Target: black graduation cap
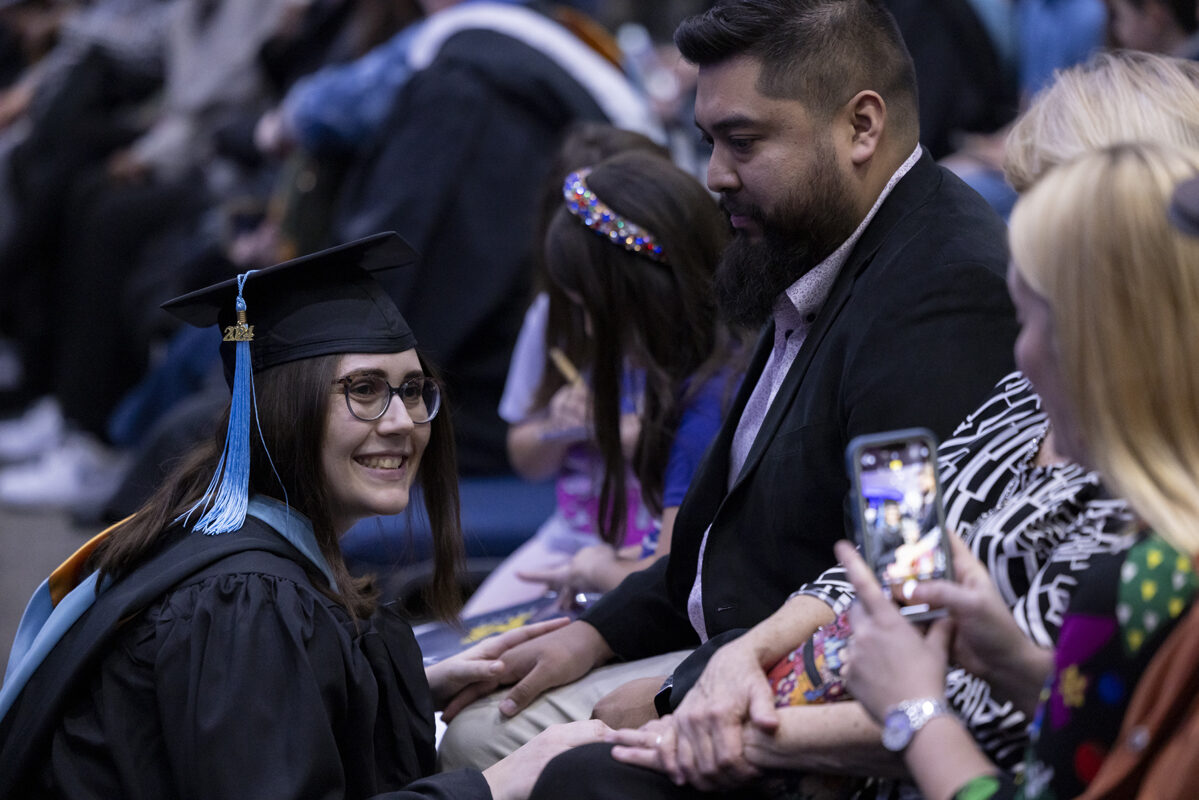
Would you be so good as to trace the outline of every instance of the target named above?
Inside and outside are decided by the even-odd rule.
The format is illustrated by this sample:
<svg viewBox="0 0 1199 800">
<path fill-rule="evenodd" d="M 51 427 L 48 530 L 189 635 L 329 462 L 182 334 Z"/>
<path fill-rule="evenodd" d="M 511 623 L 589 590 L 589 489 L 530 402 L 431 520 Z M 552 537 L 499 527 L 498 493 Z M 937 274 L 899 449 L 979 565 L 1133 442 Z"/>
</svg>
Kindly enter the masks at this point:
<svg viewBox="0 0 1199 800">
<path fill-rule="evenodd" d="M 342 353 L 395 353 L 415 348 L 416 340 L 395 304 L 373 274 L 413 264 L 417 254 L 395 232 L 385 232 L 241 275 L 168 301 L 162 307 L 186 322 L 201 327 L 219 325 L 224 332 L 221 353 L 232 395 L 225 449 L 207 491 L 180 520 L 188 522 L 193 511 L 205 510 L 193 529 L 210 535 L 240 529 L 247 511 L 251 420 L 254 413 L 253 374 L 262 369 L 305 358 Z"/>
<path fill-rule="evenodd" d="M 1199 175 L 1180 183 L 1174 191 L 1169 211 L 1169 220 L 1181 231 L 1193 236 L 1199 236 Z"/>
<path fill-rule="evenodd" d="M 417 253 L 395 232 L 384 232 L 265 268 L 182 295 L 163 304 L 163 308 L 188 323 L 201 327 L 219 325 L 227 334 L 222 350 L 227 377 L 233 378 L 236 336 L 229 331 L 238 324 L 238 295 L 245 300 L 245 324 L 253 329 L 249 355 L 254 371 L 295 360 L 333 353 L 389 353 L 412 349 L 417 342 L 394 302 L 372 274 L 409 265 L 416 261 Z"/>
</svg>

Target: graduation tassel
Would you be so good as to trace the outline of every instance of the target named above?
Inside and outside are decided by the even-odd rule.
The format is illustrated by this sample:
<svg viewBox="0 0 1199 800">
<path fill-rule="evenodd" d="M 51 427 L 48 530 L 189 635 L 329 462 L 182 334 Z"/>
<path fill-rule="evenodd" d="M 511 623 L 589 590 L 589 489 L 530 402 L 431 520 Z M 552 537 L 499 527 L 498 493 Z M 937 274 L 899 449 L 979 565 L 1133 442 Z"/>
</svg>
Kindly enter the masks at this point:
<svg viewBox="0 0 1199 800">
<path fill-rule="evenodd" d="M 192 529 L 205 534 L 214 535 L 239 529 L 244 523 L 248 505 L 248 486 L 250 459 L 250 428 L 254 388 L 249 346 L 253 338 L 253 326 L 247 324 L 246 306 L 242 293 L 245 280 L 253 271 L 238 275 L 238 292 L 236 300 L 237 324 L 225 328 L 223 340 L 235 343 L 235 365 L 229 421 L 224 449 L 218 462 L 214 476 L 204 494 L 197 503 L 177 520 L 187 522 L 198 509 L 208 507 Z"/>
</svg>

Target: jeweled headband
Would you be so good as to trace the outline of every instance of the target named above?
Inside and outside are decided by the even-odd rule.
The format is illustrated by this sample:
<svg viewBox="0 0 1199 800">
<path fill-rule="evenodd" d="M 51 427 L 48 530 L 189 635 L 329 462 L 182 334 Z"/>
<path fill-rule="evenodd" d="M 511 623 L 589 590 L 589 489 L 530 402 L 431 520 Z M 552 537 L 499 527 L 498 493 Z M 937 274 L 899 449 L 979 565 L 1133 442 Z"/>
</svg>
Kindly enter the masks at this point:
<svg viewBox="0 0 1199 800">
<path fill-rule="evenodd" d="M 607 205 L 587 186 L 586 178 L 591 172 L 591 168 L 584 168 L 567 176 L 563 188 L 563 194 L 568 210 L 582 221 L 586 226 L 615 244 L 619 245 L 632 252 L 640 253 L 658 262 L 667 262 L 661 247 L 654 239 L 653 235 L 635 223 L 623 217 Z"/>
</svg>

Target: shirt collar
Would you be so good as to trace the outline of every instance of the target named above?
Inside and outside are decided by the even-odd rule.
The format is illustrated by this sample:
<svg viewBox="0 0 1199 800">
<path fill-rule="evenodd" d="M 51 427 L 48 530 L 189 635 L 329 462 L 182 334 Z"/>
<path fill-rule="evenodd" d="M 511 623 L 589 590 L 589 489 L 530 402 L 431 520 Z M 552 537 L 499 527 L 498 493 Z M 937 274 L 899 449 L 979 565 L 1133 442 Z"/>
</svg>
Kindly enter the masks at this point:
<svg viewBox="0 0 1199 800">
<path fill-rule="evenodd" d="M 825 259 L 787 288 L 776 302 L 774 312 L 776 330 L 788 329 L 811 324 L 827 298 L 833 283 L 864 231 L 895 186 L 916 164 L 923 152 L 919 143 L 912 153 L 891 176 L 868 213 L 849 238 Z"/>
<path fill-rule="evenodd" d="M 255 517 L 272 528 L 320 570 L 329 582 L 330 588 L 336 589 L 337 585 L 333 573 L 318 544 L 310 521 L 304 516 L 287 505 L 267 496 L 259 494 L 250 499 L 247 510 L 247 515 Z"/>
</svg>

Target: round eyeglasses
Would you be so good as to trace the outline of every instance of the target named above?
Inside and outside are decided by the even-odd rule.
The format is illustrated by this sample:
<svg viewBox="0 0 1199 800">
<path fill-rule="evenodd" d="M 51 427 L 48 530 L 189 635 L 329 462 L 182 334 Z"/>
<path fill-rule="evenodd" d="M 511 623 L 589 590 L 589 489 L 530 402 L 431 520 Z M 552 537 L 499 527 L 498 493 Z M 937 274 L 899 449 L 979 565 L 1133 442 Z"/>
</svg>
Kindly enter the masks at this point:
<svg viewBox="0 0 1199 800">
<path fill-rule="evenodd" d="M 409 417 L 416 425 L 430 422 L 438 413 L 441 400 L 440 387 L 435 379 L 425 376 L 409 378 L 396 387 L 392 387 L 383 377 L 375 375 L 348 376 L 333 382 L 341 387 L 346 399 L 347 406 L 352 415 L 361 421 L 375 421 L 387 412 L 393 395 L 399 395 Z"/>
</svg>

